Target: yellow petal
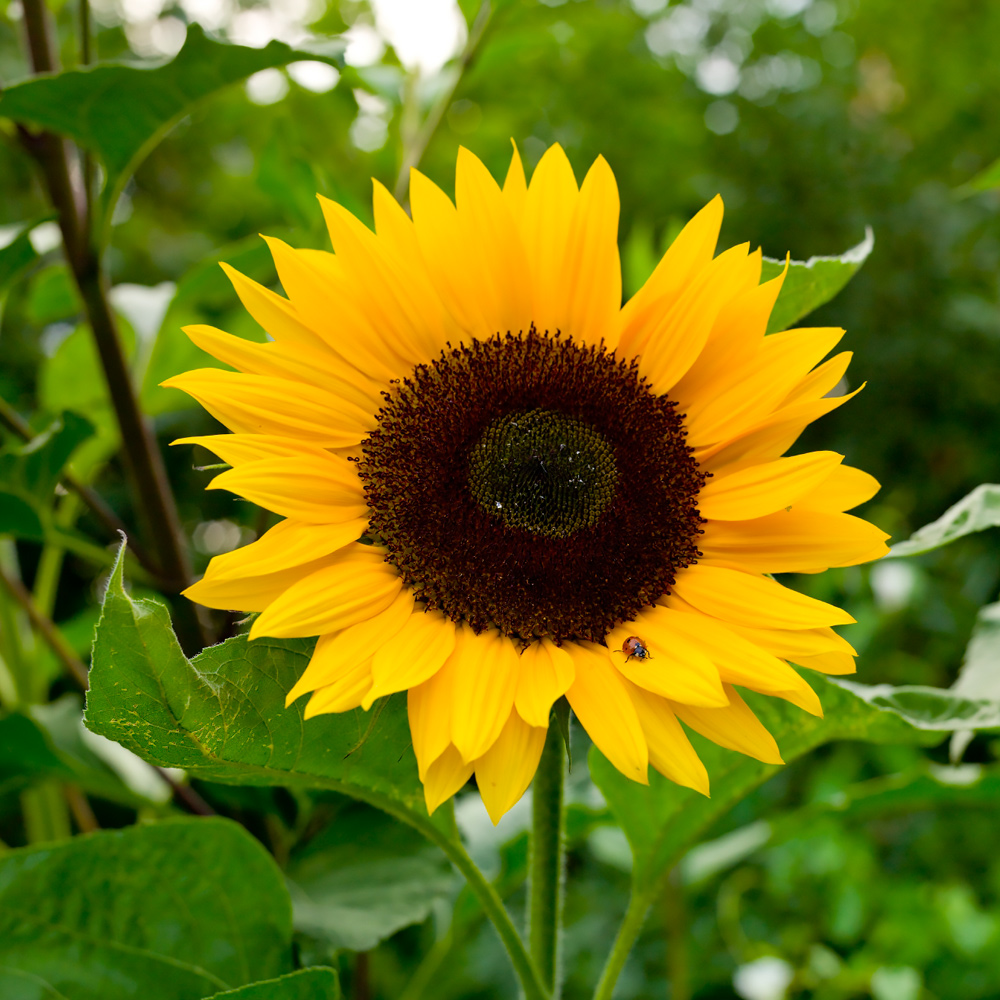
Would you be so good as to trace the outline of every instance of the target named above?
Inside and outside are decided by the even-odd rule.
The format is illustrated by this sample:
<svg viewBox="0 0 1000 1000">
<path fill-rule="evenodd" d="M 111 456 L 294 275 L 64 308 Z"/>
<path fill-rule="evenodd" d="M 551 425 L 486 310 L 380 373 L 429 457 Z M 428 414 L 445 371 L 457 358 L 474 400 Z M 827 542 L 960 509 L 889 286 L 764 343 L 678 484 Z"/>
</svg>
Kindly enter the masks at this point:
<svg viewBox="0 0 1000 1000">
<path fill-rule="evenodd" d="M 793 662 L 802 667 L 820 672 L 825 674 L 838 675 L 852 674 L 856 672 L 856 664 L 853 656 L 843 651 L 831 651 L 807 656 L 800 656 L 793 658 Z"/>
<path fill-rule="evenodd" d="M 453 657 L 435 674 L 421 685 L 409 689 L 407 697 L 409 726 L 420 777 L 423 781 L 430 765 L 441 756 L 449 746 L 452 720 L 453 689 L 457 666 Z"/>
<path fill-rule="evenodd" d="M 647 329 L 669 310 L 676 299 L 698 273 L 710 263 L 713 257 L 723 217 L 723 200 L 717 195 L 688 222 L 675 239 L 649 278 L 638 292 L 625 306 L 622 313 L 623 329 L 620 342 L 623 348 L 634 342 L 640 331 Z"/>
<path fill-rule="evenodd" d="M 303 694 L 333 683 L 343 676 L 354 671 L 359 664 L 364 664 L 369 673 L 367 690 L 371 683 L 371 663 L 374 656 L 384 643 L 390 641 L 414 614 L 413 591 L 403 587 L 388 607 L 368 619 L 340 631 L 324 635 L 319 638 L 312 659 L 302 675 L 286 696 L 286 707 Z"/>
<path fill-rule="evenodd" d="M 393 352 L 392 345 L 379 335 L 368 316 L 366 303 L 359 299 L 357 288 L 351 285 L 334 255 L 317 251 L 295 250 L 280 240 L 264 237 L 272 254 L 281 283 L 296 309 L 310 329 L 315 330 L 328 345 L 360 371 L 380 382 L 387 382 L 407 372 L 410 367 Z"/>
<path fill-rule="evenodd" d="M 454 668 L 452 691 L 451 741 L 466 761 L 473 761 L 484 754 L 497 738 L 512 710 L 519 672 L 518 652 L 511 640 L 490 630 L 477 636 L 466 624 L 458 628 L 458 640 L 451 658 Z"/>
<path fill-rule="evenodd" d="M 662 607 L 644 608 L 634 620 L 619 626 L 607 636 L 607 643 L 612 652 L 612 658 L 618 671 L 635 685 L 662 696 L 692 704 L 718 706 L 728 704 L 717 670 L 697 641 L 673 627 L 678 614 Z M 647 657 L 626 656 L 622 649 L 626 639 L 633 635 L 639 637 L 651 654 Z"/>
<path fill-rule="evenodd" d="M 618 340 L 617 319 L 621 307 L 622 285 L 618 245 L 619 197 L 615 178 L 605 159 L 599 155 L 588 172 L 580 189 L 568 234 L 561 288 L 563 299 L 559 304 L 557 317 L 560 328 L 578 341 L 595 345 L 604 339 L 612 348 Z"/>
<path fill-rule="evenodd" d="M 512 138 L 512 156 L 503 187 L 503 195 L 507 203 L 513 218 L 518 224 L 522 223 L 527 195 L 527 184 L 522 162 L 516 144 Z"/>
<path fill-rule="evenodd" d="M 527 330 L 532 321 L 531 287 L 527 256 L 508 203 L 493 177 L 479 159 L 467 149 L 459 147 L 456 172 L 456 205 L 464 246 L 454 248 L 460 252 L 471 253 L 480 258 L 483 277 L 480 294 L 486 296 L 481 306 L 489 321 L 483 334 L 512 331 Z"/>
<path fill-rule="evenodd" d="M 555 701 L 564 695 L 572 683 L 575 674 L 572 657 L 566 649 L 555 645 L 551 640 L 544 638 L 534 642 L 521 653 L 519 660 L 519 676 L 515 699 L 516 709 L 525 722 L 534 727 L 544 727 L 548 725 L 551 708 Z"/>
<path fill-rule="evenodd" d="M 772 573 L 798 572 L 803 573 L 822 572 L 831 567 L 849 566 L 881 558 L 889 551 L 884 541 L 890 536 L 868 522 L 848 514 L 801 510 L 795 507 L 752 520 L 708 522 L 698 543 L 706 559 L 736 564 L 749 572 Z"/>
<path fill-rule="evenodd" d="M 426 806 L 429 814 L 433 814 L 436 809 L 460 790 L 473 774 L 474 764 L 465 762 L 455 747 L 449 746 L 428 768 L 422 779 Z"/>
<path fill-rule="evenodd" d="M 232 430 L 246 433 L 285 436 L 309 442 L 322 447 L 345 447 L 359 443 L 370 428 L 372 416 L 353 404 L 318 387 L 271 376 L 253 375 L 213 369 L 197 369 L 167 380 L 161 385 L 180 389 L 195 398 L 209 412 Z"/>
<path fill-rule="evenodd" d="M 358 708 L 365 694 L 371 685 L 370 656 L 350 666 L 331 683 L 315 691 L 306 705 L 303 714 L 307 720 L 321 714 L 343 712 Z"/>
<path fill-rule="evenodd" d="M 534 170 L 526 196 L 521 230 L 533 280 L 534 291 L 532 312 L 539 330 L 554 332 L 561 327 L 564 315 L 565 295 L 563 280 L 566 243 L 579 195 L 572 168 L 565 153 L 557 143 L 547 149 Z"/>
<path fill-rule="evenodd" d="M 335 525 L 304 523 L 288 519 L 280 522 L 254 542 L 212 559 L 206 576 L 213 581 L 236 580 L 242 577 L 262 576 L 302 566 L 357 541 L 367 526 L 366 520 L 358 519 Z"/>
<path fill-rule="evenodd" d="M 707 615 L 739 624 L 772 628 L 811 628 L 824 625 L 854 623 L 854 619 L 841 609 L 788 589 L 772 580 L 726 568 L 697 564 L 679 572 L 673 591 L 684 600 Z"/>
<path fill-rule="evenodd" d="M 708 481 L 698 496 L 698 506 L 701 516 L 710 520 L 739 521 L 762 517 L 789 506 L 829 477 L 835 467 L 842 462 L 844 456 L 831 452 L 811 452 L 806 454 L 760 464 L 726 475 L 717 475 Z"/>
<path fill-rule="evenodd" d="M 410 261 L 417 265 L 422 273 L 425 273 L 420 256 L 419 247 L 411 218 L 382 183 L 373 178 L 373 210 L 376 232 L 380 240 L 384 241 L 399 259 Z"/>
<path fill-rule="evenodd" d="M 263 611 L 292 586 L 328 564 L 336 556 L 325 556 L 307 563 L 269 574 L 247 576 L 243 575 L 216 579 L 210 570 L 202 579 L 183 591 L 184 596 L 196 603 L 212 608 L 253 612 Z"/>
<path fill-rule="evenodd" d="M 318 341 L 316 345 L 293 342 L 258 343 L 234 336 L 207 325 L 190 325 L 182 329 L 195 345 L 209 354 L 243 373 L 270 376 L 305 382 L 341 397 L 363 411 L 375 414 L 380 407 L 379 387 Z M 374 427 L 376 422 L 373 415 L 369 423 Z"/>
<path fill-rule="evenodd" d="M 329 350 L 326 342 L 314 331 L 308 328 L 291 302 L 265 287 L 243 275 L 224 262 L 219 265 L 228 277 L 242 303 L 254 320 L 277 342 L 317 350 Z"/>
<path fill-rule="evenodd" d="M 372 667 L 373 686 L 362 706 L 367 710 L 376 698 L 418 686 L 438 671 L 454 650 L 456 639 L 456 625 L 436 610 L 412 614 L 400 630 L 380 647 L 374 656 Z"/>
<path fill-rule="evenodd" d="M 843 377 L 852 358 L 854 352 L 842 352 L 822 364 L 806 375 L 781 403 L 782 407 L 806 400 L 815 400 L 824 397 L 836 387 Z"/>
<path fill-rule="evenodd" d="M 879 482 L 871 475 L 857 468 L 846 466 L 840 466 L 832 472 L 829 478 L 797 501 L 797 508 L 834 513 L 847 511 L 871 499 L 881 488 Z"/>
<path fill-rule="evenodd" d="M 726 685 L 726 692 L 730 700 L 729 706 L 721 708 L 703 708 L 677 704 L 671 705 L 679 718 L 692 729 L 721 746 L 740 752 L 768 764 L 784 764 L 774 739 L 731 685 Z"/>
<path fill-rule="evenodd" d="M 307 458 L 301 457 L 266 459 L 245 463 L 219 474 L 208 485 L 207 489 L 225 489 L 285 516 L 312 523 L 337 523 L 365 516 L 368 511 L 363 488 L 354 464 L 327 452 L 320 452 Z"/>
<path fill-rule="evenodd" d="M 853 658 L 857 653 L 845 639 L 829 628 L 821 628 L 797 630 L 788 630 L 753 628 L 727 623 L 727 629 L 743 637 L 780 658 L 797 662 L 800 657 L 835 651 L 845 653 Z"/>
<path fill-rule="evenodd" d="M 721 308 L 746 287 L 748 243 L 727 250 L 716 258 L 694 278 L 660 322 L 637 331 L 631 342 L 621 344 L 625 354 L 641 353 L 640 372 L 645 375 L 656 393 L 668 393 L 688 371 L 704 348 Z"/>
<path fill-rule="evenodd" d="M 689 443 L 696 448 L 740 435 L 776 409 L 789 392 L 836 344 L 843 335 L 844 330 L 823 328 L 790 330 L 765 337 L 755 359 L 742 370 L 734 370 L 728 384 L 716 386 L 713 393 L 692 401 L 687 408 L 686 423 Z"/>
<path fill-rule="evenodd" d="M 486 809 L 495 826 L 510 808 L 519 801 L 530 784 L 537 768 L 546 739 L 546 728 L 528 725 L 516 712 L 512 712 L 496 741 L 488 751 L 474 763 L 477 784 Z"/>
<path fill-rule="evenodd" d="M 267 458 L 284 458 L 298 456 L 305 460 L 325 453 L 324 449 L 303 441 L 282 436 L 232 433 L 186 437 L 171 442 L 171 446 L 186 444 L 199 445 L 211 451 L 225 463 L 235 466 Z"/>
<path fill-rule="evenodd" d="M 647 785 L 648 747 L 638 715 L 623 678 L 614 667 L 607 649 L 590 643 L 574 642 L 566 646 L 574 660 L 575 678 L 566 696 L 575 714 L 592 740 L 611 763 L 628 778 Z"/>
<path fill-rule="evenodd" d="M 374 616 L 390 605 L 400 589 L 402 582 L 397 572 L 384 562 L 384 552 L 371 546 L 354 543 L 331 556 L 329 564 L 294 584 L 279 597 L 255 620 L 250 632 L 250 639 L 266 635 L 280 638 L 312 636 L 343 629 Z"/>
<path fill-rule="evenodd" d="M 648 747 L 649 761 L 654 768 L 670 780 L 709 796 L 709 779 L 706 769 L 677 721 L 668 701 L 630 684 L 626 679 L 625 684 L 635 707 Z"/>
</svg>

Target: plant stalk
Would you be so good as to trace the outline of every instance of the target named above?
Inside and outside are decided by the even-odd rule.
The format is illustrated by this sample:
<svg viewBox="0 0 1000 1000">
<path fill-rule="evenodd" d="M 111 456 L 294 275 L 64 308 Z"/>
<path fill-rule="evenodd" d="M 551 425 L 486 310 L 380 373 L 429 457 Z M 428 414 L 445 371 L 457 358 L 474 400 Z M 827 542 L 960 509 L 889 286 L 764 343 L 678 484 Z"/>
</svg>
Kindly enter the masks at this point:
<svg viewBox="0 0 1000 1000">
<path fill-rule="evenodd" d="M 564 808 L 563 797 L 565 762 L 563 739 L 556 726 L 550 726 L 533 785 L 532 814 L 528 864 L 529 884 L 528 908 L 529 950 L 543 982 L 554 997 L 558 997 L 558 950 L 562 919 L 564 860 Z"/>
<path fill-rule="evenodd" d="M 632 892 L 627 910 L 593 995 L 593 1000 L 611 1000 L 619 976 L 644 924 L 649 908 L 661 889 L 662 881 L 654 878 L 652 882 L 652 890 L 648 884 L 641 887 L 633 881 Z"/>
</svg>

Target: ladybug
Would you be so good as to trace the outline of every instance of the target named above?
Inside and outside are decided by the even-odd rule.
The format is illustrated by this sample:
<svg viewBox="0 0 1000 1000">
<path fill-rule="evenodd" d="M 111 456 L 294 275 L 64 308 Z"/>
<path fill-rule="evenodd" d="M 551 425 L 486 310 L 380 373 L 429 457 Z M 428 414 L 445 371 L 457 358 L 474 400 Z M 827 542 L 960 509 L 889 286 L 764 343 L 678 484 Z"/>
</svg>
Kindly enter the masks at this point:
<svg viewBox="0 0 1000 1000">
<path fill-rule="evenodd" d="M 634 636 L 630 636 L 624 641 L 621 651 L 626 654 L 626 662 L 630 659 L 634 657 L 641 660 L 652 658 L 649 650 L 641 638 Z"/>
</svg>

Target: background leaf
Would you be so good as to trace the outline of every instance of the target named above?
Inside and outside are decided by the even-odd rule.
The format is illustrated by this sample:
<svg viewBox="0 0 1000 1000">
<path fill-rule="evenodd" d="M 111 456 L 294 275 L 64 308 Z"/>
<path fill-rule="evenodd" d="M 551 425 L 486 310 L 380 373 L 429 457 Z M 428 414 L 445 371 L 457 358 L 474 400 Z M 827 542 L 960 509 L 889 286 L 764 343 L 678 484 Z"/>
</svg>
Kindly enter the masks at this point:
<svg viewBox="0 0 1000 1000">
<path fill-rule="evenodd" d="M 341 996 L 337 974 L 334 970 L 323 968 L 301 970 L 279 978 L 253 984 L 230 991 L 215 994 L 205 1000 L 222 1000 L 227 997 L 233 1000 L 338 1000 Z"/>
<path fill-rule="evenodd" d="M 919 529 L 908 539 L 891 547 L 891 556 L 909 556 L 921 554 L 948 544 L 966 535 L 1000 525 L 1000 484 L 982 484 L 957 503 L 948 509 L 937 520 Z"/>
<path fill-rule="evenodd" d="M 994 603 L 981 608 L 963 660 L 961 671 L 952 689 L 958 695 L 973 699 L 986 699 L 1000 708 L 1000 603 Z M 950 751 L 953 760 L 959 760 L 975 734 L 970 728 L 958 731 L 952 737 Z"/>
<path fill-rule="evenodd" d="M 32 246 L 29 235 L 33 223 L 27 225 L 4 245 L 0 247 L 0 295 L 4 292 L 20 275 L 40 258 Z"/>
<path fill-rule="evenodd" d="M 256 841 L 236 824 L 218 819 L 185 819 L 100 833 L 49 846 L 20 849 L 0 856 L 0 995 L 21 1000 L 123 1000 L 143 996 L 166 1000 L 198 1000 L 210 993 L 280 975 L 291 967 L 291 916 L 289 902 L 276 866 Z"/>
<path fill-rule="evenodd" d="M 672 783 L 650 770 L 650 786 L 644 787 L 621 776 L 595 748 L 591 750 L 592 775 L 628 838 L 634 853 L 633 879 L 639 885 L 656 880 L 672 867 L 716 819 L 780 769 L 776 766 L 764 764 L 694 736 L 698 751 L 710 773 L 712 798 L 707 798 Z M 824 705 L 825 717 L 817 720 L 787 703 L 774 699 L 752 696 L 752 707 L 776 739 L 786 764 L 821 744 L 836 740 L 855 739 L 875 743 L 901 743 L 932 744 L 941 741 L 940 729 L 948 727 L 942 705 L 954 704 L 957 714 L 965 710 L 968 703 L 943 690 L 932 708 L 919 701 L 912 715 L 902 702 L 909 693 L 897 688 L 892 696 L 880 687 L 865 698 L 859 696 L 860 685 L 848 685 L 821 679 L 816 682 Z M 939 731 L 929 731 L 930 717 L 940 720 Z M 876 707 L 878 699 L 892 704 L 892 711 Z"/>
<path fill-rule="evenodd" d="M 130 174 L 160 138 L 198 101 L 258 71 L 309 58 L 340 64 L 340 56 L 330 49 L 317 53 L 295 50 L 277 40 L 260 49 L 220 43 L 208 38 L 198 24 L 189 25 L 184 46 L 171 62 L 154 68 L 107 64 L 34 78 L 7 88 L 0 99 L 0 115 L 70 137 L 99 156 L 108 170 L 105 197 L 112 204 Z"/>
<path fill-rule="evenodd" d="M 805 261 L 791 261 L 781 291 L 771 315 L 767 330 L 773 332 L 789 328 L 802 318 L 832 299 L 845 286 L 866 260 L 874 247 L 874 231 L 868 227 L 863 241 L 839 256 L 814 256 Z M 761 280 L 766 281 L 778 276 L 785 269 L 785 262 L 764 257 Z"/>
</svg>

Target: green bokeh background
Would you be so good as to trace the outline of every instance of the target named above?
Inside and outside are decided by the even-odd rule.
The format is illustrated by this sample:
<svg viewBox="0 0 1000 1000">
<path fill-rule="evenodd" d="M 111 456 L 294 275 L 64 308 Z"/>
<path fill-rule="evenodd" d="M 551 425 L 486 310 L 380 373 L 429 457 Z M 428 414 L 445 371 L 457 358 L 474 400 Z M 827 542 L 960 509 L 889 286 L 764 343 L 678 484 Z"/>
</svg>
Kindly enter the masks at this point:
<svg viewBox="0 0 1000 1000">
<path fill-rule="evenodd" d="M 510 0 L 499 5 L 481 50 L 460 81 L 421 168 L 450 191 L 457 146 L 466 144 L 502 177 L 515 139 L 530 169 L 551 142 L 563 144 L 580 177 L 598 154 L 607 157 L 619 182 L 625 290 L 634 292 L 681 224 L 717 191 L 727 203 L 721 246 L 749 241 L 772 257 L 841 253 L 874 228 L 876 249 L 853 282 L 808 322 L 847 328 L 842 347 L 854 352 L 848 387 L 869 383 L 857 399 L 808 430 L 800 446 L 833 448 L 878 477 L 884 488 L 863 512 L 899 540 L 982 482 L 1000 481 L 1000 191 L 970 192 L 964 186 L 1000 154 L 1000 5 L 981 2 L 858 0 Z M 733 996 L 733 971 L 767 955 L 781 960 L 793 980 L 777 997 L 974 1000 L 1000 995 L 1000 869 L 994 850 L 998 801 L 954 809 L 932 799 L 874 815 L 807 810 L 794 819 L 792 834 L 755 850 L 715 875 L 676 887 L 650 921 L 620 984 L 620 997 L 725 998 Z M 214 262 L 223 258 L 269 284 L 275 277 L 257 232 L 280 235 L 299 245 L 326 247 L 315 191 L 334 197 L 370 222 L 370 176 L 393 187 L 400 162 L 401 102 L 406 74 L 390 48 L 375 65 L 346 67 L 336 88 L 316 94 L 291 81 L 282 99 L 259 105 L 240 84 L 194 109 L 141 166 L 118 208 L 107 260 L 114 285 L 181 287 L 156 342 L 139 315 L 122 306 L 161 439 L 214 430 L 212 420 L 177 394 L 152 388 L 159 379 L 204 361 L 181 337 L 179 325 L 196 319 L 257 337 Z M 850 609 L 859 623 L 844 632 L 858 646 L 862 681 L 946 686 L 953 682 L 979 606 L 996 599 L 1000 575 L 996 537 L 985 533 L 913 562 L 831 572 L 796 584 Z M 131 523 L 142 521 L 125 488 L 104 391 L 65 270 L 51 251 L 6 296 L 0 316 L 0 394 L 36 422 L 66 406 L 85 412 L 103 434 L 91 451 L 98 487 Z M 565 996 L 585 996 L 625 901 L 627 857 L 613 836 L 589 833 L 570 854 Z M 737 808 L 716 833 L 840 795 L 861 782 L 922 767 L 928 755 L 913 748 L 829 747 L 790 768 Z M 187 449 L 168 453 L 171 476 L 201 570 L 213 552 L 261 527 L 257 511 L 204 488 Z M 487 928 L 470 936 L 434 982 L 435 997 L 503 997 L 514 990 L 495 939 Z M 0 227 L 42 218 L 48 211 L 30 164 L 5 121 L 0 143 Z M 190 16 L 168 3 L 142 20 L 128 4 L 97 7 L 97 49 L 101 59 L 148 57 L 148 23 Z M 430 920 L 388 939 L 369 958 L 371 997 L 396 997 L 435 930 Z M 97 608 L 94 569 L 70 558 L 54 613 L 84 651 Z M 203 794 L 266 838 L 267 817 L 289 807 L 277 796 L 206 787 Z M 0 2 L 0 82 L 25 77 L 17 3 Z M 301 18 L 320 37 L 373 21 L 364 2 L 302 9 Z M 64 64 L 75 62 L 72 2 L 57 9 Z M 989 766 L 997 754 L 991 737 L 979 737 L 965 759 Z M 23 542 L 17 549 L 26 580 L 34 574 L 39 547 Z M 14 815 L 0 815 L 4 840 L 15 845 L 23 834 Z M 579 762 L 572 777 L 582 801 L 590 794 Z M 340 958 L 349 992 L 355 967 L 346 953 Z M 426 103 L 444 82 L 423 82 Z"/>
</svg>

